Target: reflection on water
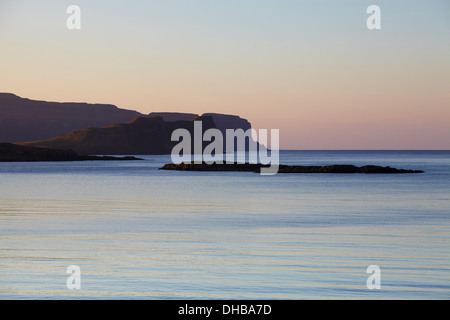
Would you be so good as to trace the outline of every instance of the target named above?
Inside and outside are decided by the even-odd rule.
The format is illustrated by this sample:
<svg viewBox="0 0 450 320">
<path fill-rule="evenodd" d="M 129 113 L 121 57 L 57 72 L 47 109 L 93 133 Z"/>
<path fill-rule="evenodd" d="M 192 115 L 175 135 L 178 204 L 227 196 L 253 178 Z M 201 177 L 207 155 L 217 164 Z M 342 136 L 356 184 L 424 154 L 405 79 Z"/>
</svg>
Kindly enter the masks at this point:
<svg viewBox="0 0 450 320">
<path fill-rule="evenodd" d="M 427 173 L 419 175 L 289 175 L 263 176 L 254 173 L 170 172 L 156 170 L 171 157 L 163 156 L 148 157 L 144 162 L 113 162 L 0 164 L 0 272 L 0 298 L 135 298 L 168 299 L 186 298 L 275 299 L 355 298 L 448 299 L 450 295 L 449 223 L 450 153 L 346 152 L 283 152 L 281 163 L 321 164 L 340 163 L 388 165 L 405 168 L 425 169 Z M 74 264 L 81 267 L 81 291 L 69 291 L 66 287 L 66 267 Z M 382 273 L 381 290 L 368 290 L 366 268 L 373 264 L 380 266 Z"/>
</svg>

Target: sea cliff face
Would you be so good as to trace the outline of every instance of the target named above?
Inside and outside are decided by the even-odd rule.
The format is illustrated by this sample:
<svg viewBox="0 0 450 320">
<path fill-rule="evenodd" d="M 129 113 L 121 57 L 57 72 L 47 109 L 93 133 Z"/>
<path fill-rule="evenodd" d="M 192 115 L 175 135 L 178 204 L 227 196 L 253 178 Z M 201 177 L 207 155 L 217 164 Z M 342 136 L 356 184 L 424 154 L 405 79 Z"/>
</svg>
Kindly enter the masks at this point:
<svg viewBox="0 0 450 320">
<path fill-rule="evenodd" d="M 249 129 L 251 129 L 251 125 L 249 121 L 240 117 L 241 116 L 233 115 L 229 115 L 214 113 L 205 113 L 201 116 L 205 117 L 210 116 L 213 120 L 216 125 L 217 128 L 221 131 L 223 135 L 225 135 L 227 129 L 242 129 L 245 131 Z"/>
</svg>

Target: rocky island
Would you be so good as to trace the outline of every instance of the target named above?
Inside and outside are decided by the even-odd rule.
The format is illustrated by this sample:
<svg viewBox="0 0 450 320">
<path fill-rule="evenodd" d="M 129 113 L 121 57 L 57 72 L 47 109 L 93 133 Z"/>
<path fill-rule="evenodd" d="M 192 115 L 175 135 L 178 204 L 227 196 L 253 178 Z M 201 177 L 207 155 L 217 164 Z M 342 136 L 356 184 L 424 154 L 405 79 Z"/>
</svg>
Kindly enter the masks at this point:
<svg viewBox="0 0 450 320">
<path fill-rule="evenodd" d="M 424 173 L 420 170 L 409 170 L 392 168 L 388 166 L 386 167 L 370 165 L 359 167 L 352 165 L 339 165 L 317 166 L 280 165 L 279 168 L 278 173 L 352 173 L 383 174 L 393 174 L 416 173 Z M 262 167 L 268 167 L 268 165 L 243 163 L 225 164 L 208 164 L 204 163 L 200 164 L 190 163 L 182 163 L 180 164 L 165 164 L 160 170 L 194 171 L 239 171 L 259 173 Z"/>
</svg>

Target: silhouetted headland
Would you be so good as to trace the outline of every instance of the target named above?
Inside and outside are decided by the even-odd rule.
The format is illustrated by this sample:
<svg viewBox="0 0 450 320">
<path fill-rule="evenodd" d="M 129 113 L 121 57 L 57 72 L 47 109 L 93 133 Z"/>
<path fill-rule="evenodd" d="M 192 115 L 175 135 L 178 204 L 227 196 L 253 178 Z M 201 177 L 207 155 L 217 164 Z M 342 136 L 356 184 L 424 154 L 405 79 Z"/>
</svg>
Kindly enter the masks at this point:
<svg viewBox="0 0 450 320">
<path fill-rule="evenodd" d="M 80 154 L 151 155 L 171 154 L 172 150 L 179 142 L 171 139 L 173 132 L 177 129 L 186 129 L 193 136 L 195 135 L 194 130 L 194 121 L 201 121 L 202 125 L 202 136 L 207 129 L 215 128 L 225 132 L 226 129 L 231 129 L 240 128 L 244 130 L 251 128 L 250 122 L 237 116 L 217 115 L 199 116 L 188 120 L 166 121 L 162 116 L 156 117 L 139 117 L 127 123 L 121 123 L 115 124 L 105 127 L 91 127 L 86 129 L 74 131 L 68 134 L 56 137 L 48 140 L 24 142 L 18 143 L 22 145 L 51 148 L 65 150 L 73 150 Z M 202 141 L 204 149 L 210 142 Z M 215 121 L 219 121 L 219 125 L 216 125 Z M 224 138 L 224 147 L 227 141 Z M 192 141 L 192 148 L 194 145 L 194 141 Z"/>
<path fill-rule="evenodd" d="M 74 131 L 67 135 L 59 136 L 49 140 L 20 143 L 22 145 L 68 150 L 73 150 L 80 154 L 146 155 L 163 154 L 170 154 L 173 147 L 179 142 L 171 141 L 171 136 L 174 130 L 181 128 L 186 129 L 193 134 L 194 128 L 194 121 L 182 121 L 170 122 L 164 121 L 162 117 L 156 117 L 152 118 L 144 117 L 138 117 L 130 122 L 115 124 L 106 127 L 94 128 L 95 127 Z M 211 117 L 199 117 L 195 119 L 202 120 L 204 130 L 215 127 Z"/>
<path fill-rule="evenodd" d="M 339 165 L 317 166 L 280 165 L 279 168 L 278 173 L 356 173 L 379 174 L 393 174 L 416 173 L 424 173 L 420 170 L 409 170 L 392 168 L 388 166 L 386 167 L 370 165 L 359 167 L 352 165 Z M 235 171 L 254 172 L 259 173 L 262 167 L 268 167 L 268 165 L 243 163 L 225 164 L 208 164 L 204 163 L 200 164 L 190 163 L 183 163 L 179 164 L 165 164 L 160 170 L 196 171 Z"/>
<path fill-rule="evenodd" d="M 58 149 L 71 149 L 80 154 L 113 154 L 117 155 L 132 154 L 170 154 L 173 144 L 171 140 L 171 135 L 174 130 L 180 128 L 189 129 L 192 125 L 193 120 L 202 120 L 204 129 L 217 128 L 224 133 L 226 129 L 241 129 L 245 131 L 251 127 L 250 122 L 236 115 L 231 115 L 212 113 L 200 115 L 193 113 L 167 112 L 152 112 L 146 115 L 133 110 L 121 109 L 114 105 L 85 103 L 40 101 L 23 98 L 11 93 L 0 93 L 0 143 L 25 143 L 32 146 L 39 146 Z"/>
<path fill-rule="evenodd" d="M 84 161 L 101 160 L 106 161 L 121 160 L 143 160 L 132 156 L 121 157 L 105 156 L 81 155 L 71 150 L 63 150 L 39 147 L 18 145 L 9 143 L 0 143 L 0 162 L 27 162 L 50 161 Z"/>
</svg>

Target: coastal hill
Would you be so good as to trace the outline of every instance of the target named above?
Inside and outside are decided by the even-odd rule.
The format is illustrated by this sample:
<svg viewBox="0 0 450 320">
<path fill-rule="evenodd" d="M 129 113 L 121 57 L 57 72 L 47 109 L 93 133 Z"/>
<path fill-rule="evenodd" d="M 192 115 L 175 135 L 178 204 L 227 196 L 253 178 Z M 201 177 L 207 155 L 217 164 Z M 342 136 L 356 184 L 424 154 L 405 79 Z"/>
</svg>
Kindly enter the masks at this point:
<svg viewBox="0 0 450 320">
<path fill-rule="evenodd" d="M 33 146 L 68 150 L 72 150 L 81 154 L 134 155 L 170 154 L 174 146 L 180 142 L 171 142 L 172 132 L 176 129 L 183 128 L 188 130 L 193 138 L 194 132 L 194 120 L 202 121 L 202 127 L 203 131 L 216 127 L 211 117 L 197 117 L 190 120 L 186 120 L 170 122 L 164 120 L 160 117 L 148 118 L 150 117 L 139 117 L 127 123 L 121 123 L 103 127 L 93 127 L 81 130 L 74 131 L 68 134 L 45 140 L 21 143 L 21 145 Z"/>
<path fill-rule="evenodd" d="M 115 123 L 119 123 L 128 122 L 137 117 L 143 115 L 138 112 L 130 110 L 121 109 L 113 105 L 105 104 L 71 103 L 73 102 L 64 103 L 41 101 L 26 99 L 10 93 L 0 93 L 0 142 L 18 142 L 49 139 L 72 131 L 91 127 L 106 126 Z"/>
<path fill-rule="evenodd" d="M 58 137 L 57 141 L 61 141 L 60 136 L 66 135 L 72 132 L 97 127 L 105 127 L 120 123 L 126 124 L 139 117 L 160 118 L 165 122 L 174 123 L 178 121 L 189 121 L 200 116 L 194 113 L 164 112 L 153 112 L 149 114 L 144 114 L 131 110 L 121 109 L 114 105 L 66 102 L 51 102 L 26 99 L 11 93 L 0 93 L 0 142 L 12 142 L 43 141 Z M 230 115 L 214 113 L 202 114 L 202 117 L 209 117 L 213 119 L 216 128 L 219 128 L 224 134 L 226 129 L 248 129 L 252 126 L 247 120 L 235 115 Z M 174 124 L 165 126 L 161 124 L 162 130 L 175 129 Z M 160 136 L 168 136 L 163 131 Z M 156 122 L 148 122 L 152 124 L 156 126 Z M 57 144 L 54 140 L 51 144 Z M 155 132 L 154 137 L 158 136 Z M 80 139 L 79 133 L 77 139 Z"/>
</svg>

